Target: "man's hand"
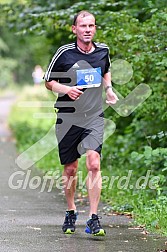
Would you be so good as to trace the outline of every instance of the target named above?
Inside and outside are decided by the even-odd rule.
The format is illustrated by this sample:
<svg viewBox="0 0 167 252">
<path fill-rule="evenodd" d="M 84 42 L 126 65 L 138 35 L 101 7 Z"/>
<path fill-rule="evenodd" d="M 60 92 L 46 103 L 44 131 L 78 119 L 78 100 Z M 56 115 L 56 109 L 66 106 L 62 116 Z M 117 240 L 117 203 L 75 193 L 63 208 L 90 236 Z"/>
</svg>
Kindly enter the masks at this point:
<svg viewBox="0 0 167 252">
<path fill-rule="evenodd" d="M 119 100 L 117 96 L 113 91 L 112 88 L 108 88 L 108 90 L 106 92 L 106 99 L 107 97 L 106 102 L 109 106 L 110 105 L 117 104 L 115 103 Z"/>
<path fill-rule="evenodd" d="M 69 87 L 69 92 L 68 90 L 67 95 L 73 100 L 75 100 L 79 99 L 79 96 L 84 93 L 80 90 L 84 88 L 81 87 L 73 86 L 74 87 Z"/>
</svg>

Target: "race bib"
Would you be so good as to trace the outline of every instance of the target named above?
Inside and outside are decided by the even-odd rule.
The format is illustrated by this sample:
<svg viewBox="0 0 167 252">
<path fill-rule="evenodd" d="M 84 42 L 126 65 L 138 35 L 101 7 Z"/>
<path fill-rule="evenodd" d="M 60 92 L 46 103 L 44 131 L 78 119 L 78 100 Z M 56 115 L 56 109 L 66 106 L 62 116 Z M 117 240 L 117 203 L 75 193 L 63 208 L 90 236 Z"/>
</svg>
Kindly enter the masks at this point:
<svg viewBox="0 0 167 252">
<path fill-rule="evenodd" d="M 86 88 L 99 87 L 101 84 L 101 67 L 97 67 L 99 68 L 93 68 L 78 70 L 76 70 L 77 78 L 77 86 L 82 86 L 80 87 Z"/>
</svg>

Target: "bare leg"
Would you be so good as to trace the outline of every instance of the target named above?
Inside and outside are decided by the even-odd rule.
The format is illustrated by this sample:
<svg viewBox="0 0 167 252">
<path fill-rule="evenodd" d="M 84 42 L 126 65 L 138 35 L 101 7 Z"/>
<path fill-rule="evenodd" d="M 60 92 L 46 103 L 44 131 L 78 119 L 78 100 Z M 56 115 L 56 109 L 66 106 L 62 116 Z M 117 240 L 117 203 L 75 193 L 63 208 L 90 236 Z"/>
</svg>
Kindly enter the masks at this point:
<svg viewBox="0 0 167 252">
<path fill-rule="evenodd" d="M 102 182 L 101 174 L 100 169 L 100 156 L 97 152 L 92 150 L 88 150 L 87 152 L 87 156 L 86 163 L 88 171 L 87 186 L 88 193 L 90 206 L 90 211 L 89 216 L 91 216 L 93 214 L 97 214 L 98 206 L 100 198 Z"/>
<path fill-rule="evenodd" d="M 75 201 L 74 203 L 75 190 L 76 192 L 77 179 L 76 175 L 78 166 L 78 160 L 77 160 L 72 163 L 68 164 L 67 163 L 64 167 L 64 171 L 62 175 L 63 177 L 63 182 L 65 194 L 66 199 L 68 208 L 68 210 L 76 210 Z"/>
</svg>

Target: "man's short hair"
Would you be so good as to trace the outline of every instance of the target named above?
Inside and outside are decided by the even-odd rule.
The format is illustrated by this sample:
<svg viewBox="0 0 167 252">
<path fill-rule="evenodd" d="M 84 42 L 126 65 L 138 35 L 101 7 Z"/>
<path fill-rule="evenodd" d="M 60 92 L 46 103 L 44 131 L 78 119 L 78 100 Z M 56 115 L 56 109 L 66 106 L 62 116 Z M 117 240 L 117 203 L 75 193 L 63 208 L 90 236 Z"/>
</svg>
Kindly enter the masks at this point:
<svg viewBox="0 0 167 252">
<path fill-rule="evenodd" d="M 95 16 L 91 13 L 89 11 L 83 10 L 79 12 L 75 15 L 74 16 L 73 21 L 73 25 L 76 25 L 77 24 L 77 20 L 78 16 L 85 17 L 91 15 L 95 18 Z"/>
</svg>

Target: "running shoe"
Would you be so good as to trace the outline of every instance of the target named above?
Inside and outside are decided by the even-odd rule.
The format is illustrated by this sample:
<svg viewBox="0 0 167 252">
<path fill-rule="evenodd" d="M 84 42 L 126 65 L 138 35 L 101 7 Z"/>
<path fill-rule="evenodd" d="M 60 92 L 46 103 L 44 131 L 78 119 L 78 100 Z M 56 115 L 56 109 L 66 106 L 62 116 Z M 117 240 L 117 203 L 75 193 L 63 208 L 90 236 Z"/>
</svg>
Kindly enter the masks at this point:
<svg viewBox="0 0 167 252">
<path fill-rule="evenodd" d="M 62 227 L 63 232 L 66 234 L 73 234 L 75 231 L 75 221 L 76 223 L 78 213 L 73 210 L 69 211 L 66 211 L 66 213 L 64 223 Z"/>
<path fill-rule="evenodd" d="M 106 232 L 102 227 L 100 223 L 99 219 L 101 219 L 101 217 L 95 214 L 92 214 L 91 218 L 87 221 L 87 223 L 86 227 L 85 232 L 89 234 L 93 234 L 95 236 L 105 236 Z"/>
</svg>

